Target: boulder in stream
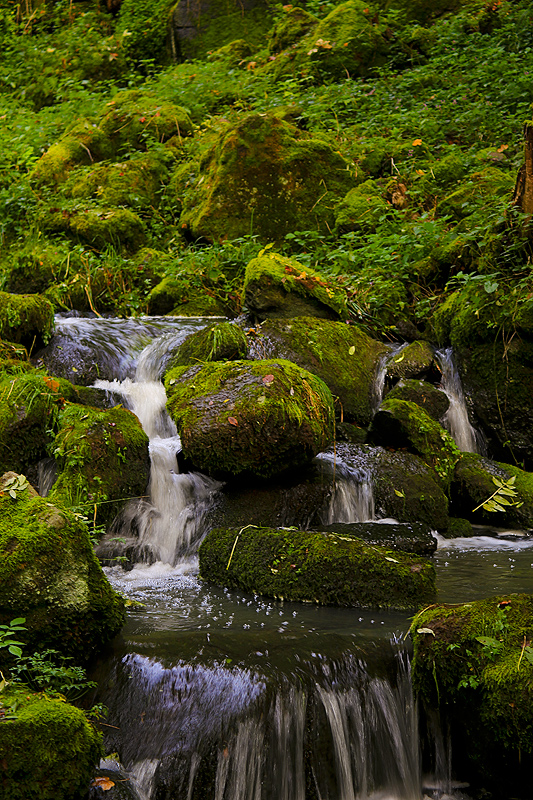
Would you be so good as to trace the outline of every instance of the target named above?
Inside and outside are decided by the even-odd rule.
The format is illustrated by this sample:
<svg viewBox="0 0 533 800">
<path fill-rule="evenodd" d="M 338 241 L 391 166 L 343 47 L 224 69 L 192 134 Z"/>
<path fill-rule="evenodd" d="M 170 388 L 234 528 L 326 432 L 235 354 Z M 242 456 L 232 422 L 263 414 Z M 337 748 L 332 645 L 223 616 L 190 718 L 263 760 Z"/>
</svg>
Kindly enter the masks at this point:
<svg viewBox="0 0 533 800">
<path fill-rule="evenodd" d="M 430 526 L 422 522 L 402 523 L 384 523 L 369 521 L 350 523 L 340 523 L 336 522 L 326 525 L 316 526 L 317 530 L 329 533 L 335 533 L 340 536 L 347 536 L 359 539 L 367 543 L 424 556 L 431 556 L 437 548 L 437 540 L 432 534 Z"/>
<path fill-rule="evenodd" d="M 7 472 L 0 480 L 0 621 L 5 624 L 15 617 L 25 617 L 28 630 L 23 637 L 28 645 L 57 648 L 84 661 L 118 632 L 124 621 L 124 601 L 111 588 L 94 554 L 86 525 L 75 515 L 38 496 L 23 476 Z"/>
<path fill-rule="evenodd" d="M 191 460 L 196 468 L 213 476 L 225 478 L 245 473 L 263 477 L 269 477 L 286 469 L 299 467 L 307 463 L 334 439 L 334 409 L 330 391 L 320 379 L 289 361 L 280 360 L 217 362 L 203 366 L 177 367 L 166 374 L 167 408 L 178 429 L 182 442 L 184 455 Z"/>
<path fill-rule="evenodd" d="M 49 340 L 53 333 L 54 327 L 54 309 L 52 303 L 41 295 L 27 294 L 12 294 L 5 292 L 0 292 L 0 337 L 16 344 L 21 344 L 30 349 L 41 346 Z"/>
<path fill-rule="evenodd" d="M 298 317 L 289 319 L 267 319 L 250 336 L 250 354 L 259 358 L 285 358 L 312 372 L 323 380 L 336 398 L 336 415 L 338 419 L 366 427 L 372 419 L 375 399 L 375 380 L 380 358 L 386 351 L 385 346 L 370 337 L 357 326 L 335 321 L 313 317 Z"/>
<path fill-rule="evenodd" d="M 387 395 L 387 400 L 402 400 L 415 403 L 419 406 L 433 419 L 438 422 L 443 419 L 450 406 L 450 402 L 446 394 L 429 383 L 425 381 L 416 379 L 402 379 Z"/>
<path fill-rule="evenodd" d="M 434 711 L 440 709 L 442 729 L 450 728 L 454 746 L 454 768 L 475 776 L 477 788 L 483 787 L 496 797 L 529 796 L 533 747 L 533 649 L 530 644 L 533 627 L 533 596 L 513 594 L 508 596 L 498 596 L 457 605 L 435 605 L 419 613 L 413 620 L 411 632 L 414 642 L 413 677 L 414 686 L 426 706 Z M 522 780 L 522 791 L 516 789 Z"/>
<path fill-rule="evenodd" d="M 31 693 L 26 686 L 11 684 L 1 693 L 0 708 L 2 719 L 0 726 L 0 790 L 3 800 L 28 800 L 32 798 L 43 800 L 70 800 L 74 797 L 84 797 L 95 768 L 104 751 L 100 735 L 90 723 L 82 710 L 68 703 L 61 697 L 49 697 L 43 693 Z"/>
<path fill-rule="evenodd" d="M 286 600 L 344 606 L 359 606 L 404 609 L 415 608 L 435 600 L 435 568 L 430 562 L 421 557 L 368 544 L 359 539 L 334 533 L 307 532 L 288 529 L 261 528 L 248 525 L 243 528 L 217 528 L 209 533 L 200 547 L 200 573 L 203 578 L 219 585 Z"/>
<path fill-rule="evenodd" d="M 177 366 L 192 365 L 207 362 L 236 360 L 246 358 L 248 351 L 248 342 L 245 334 L 239 326 L 228 322 L 221 322 L 209 326 L 190 335 L 176 349 L 168 361 L 167 371 Z"/>
</svg>

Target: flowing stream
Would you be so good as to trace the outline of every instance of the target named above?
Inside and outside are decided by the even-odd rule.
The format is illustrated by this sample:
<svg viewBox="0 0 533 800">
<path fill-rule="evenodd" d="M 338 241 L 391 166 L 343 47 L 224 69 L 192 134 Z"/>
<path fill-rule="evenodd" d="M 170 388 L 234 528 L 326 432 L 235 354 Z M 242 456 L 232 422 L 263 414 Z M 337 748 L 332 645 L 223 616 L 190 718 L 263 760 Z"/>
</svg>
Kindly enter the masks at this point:
<svg viewBox="0 0 533 800">
<path fill-rule="evenodd" d="M 274 601 L 203 584 L 198 576 L 196 550 L 206 528 L 207 513 L 222 485 L 198 473 L 180 474 L 178 467 L 179 437 L 165 410 L 165 394 L 160 379 L 170 348 L 209 321 L 135 320 L 60 320 L 62 356 L 68 361 L 69 342 L 102 351 L 105 378 L 96 384 L 135 411 L 149 437 L 152 466 L 148 500 L 127 505 L 112 531 L 130 542 L 136 563 L 129 572 L 117 566 L 105 569 L 114 586 L 138 604 L 131 607 L 123 633 L 93 670 L 100 687 L 97 700 L 110 708 L 105 728 L 107 751 L 120 753 L 120 762 L 111 758 L 102 764 L 99 773 L 109 775 L 116 785 L 113 796 L 133 800 L 420 800 L 424 798 L 464 800 L 467 790 L 451 778 L 449 743 L 435 726 L 432 758 L 422 760 L 418 731 L 418 712 L 412 695 L 405 635 L 410 623 L 407 614 Z M 481 531 L 471 539 L 439 540 L 435 559 L 440 600 L 454 603 L 513 591 L 530 591 L 533 581 L 533 551 L 531 541 L 514 533 Z M 322 463 L 334 472 L 334 491 L 322 517 L 325 523 L 374 520 L 372 475 L 364 463 L 348 465 L 330 454 L 321 454 Z M 442 388 L 451 393 L 448 377 Z"/>
</svg>

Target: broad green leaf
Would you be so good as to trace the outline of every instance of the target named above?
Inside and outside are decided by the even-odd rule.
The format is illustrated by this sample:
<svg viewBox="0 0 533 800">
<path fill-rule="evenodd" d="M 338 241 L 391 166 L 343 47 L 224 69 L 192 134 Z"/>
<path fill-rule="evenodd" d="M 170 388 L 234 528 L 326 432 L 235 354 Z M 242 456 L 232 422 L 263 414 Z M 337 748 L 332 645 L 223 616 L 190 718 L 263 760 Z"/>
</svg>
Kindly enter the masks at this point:
<svg viewBox="0 0 533 800">
<path fill-rule="evenodd" d="M 480 642 L 483 646 L 488 647 L 495 650 L 501 650 L 503 647 L 503 643 L 491 637 L 487 636 L 480 636 L 475 639 Z"/>
<path fill-rule="evenodd" d="M 8 649 L 11 654 L 16 656 L 19 657 L 22 655 L 22 651 L 20 647 L 14 645 L 10 645 Z"/>
</svg>

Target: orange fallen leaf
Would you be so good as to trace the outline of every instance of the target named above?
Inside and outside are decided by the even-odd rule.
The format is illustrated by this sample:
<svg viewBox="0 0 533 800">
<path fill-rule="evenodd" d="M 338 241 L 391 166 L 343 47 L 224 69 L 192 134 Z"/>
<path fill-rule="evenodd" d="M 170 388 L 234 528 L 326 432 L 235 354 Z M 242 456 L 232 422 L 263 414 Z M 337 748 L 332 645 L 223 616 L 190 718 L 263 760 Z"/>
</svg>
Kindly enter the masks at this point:
<svg viewBox="0 0 533 800">
<path fill-rule="evenodd" d="M 508 149 L 509 146 L 505 144 L 503 145 L 501 145 L 497 150 L 498 153 L 501 153 L 507 149 Z"/>
<path fill-rule="evenodd" d="M 418 138 L 414 140 L 413 139 L 412 146 L 418 146 L 422 145 L 422 139 Z"/>
<path fill-rule="evenodd" d="M 262 382 L 266 385 L 268 386 L 272 384 L 274 380 L 274 375 L 272 374 L 268 374 L 263 377 Z"/>
<path fill-rule="evenodd" d="M 237 419 L 233 417 L 229 417 L 228 420 L 229 424 L 233 425 L 234 426 L 238 426 L 238 421 Z"/>
<path fill-rule="evenodd" d="M 108 790 L 115 786 L 115 783 L 106 777 L 96 777 L 91 785 L 100 788 L 104 791 Z"/>
</svg>

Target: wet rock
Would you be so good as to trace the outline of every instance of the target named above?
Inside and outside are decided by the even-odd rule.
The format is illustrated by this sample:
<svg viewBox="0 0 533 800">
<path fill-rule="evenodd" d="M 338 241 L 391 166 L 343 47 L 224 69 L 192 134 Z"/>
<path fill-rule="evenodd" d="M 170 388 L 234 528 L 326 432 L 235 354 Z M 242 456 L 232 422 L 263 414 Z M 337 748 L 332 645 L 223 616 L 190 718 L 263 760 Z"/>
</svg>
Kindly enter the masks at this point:
<svg viewBox="0 0 533 800">
<path fill-rule="evenodd" d="M 179 431 L 185 456 L 200 470 L 216 477 L 224 477 L 247 473 L 267 478 L 286 469 L 304 465 L 332 440 L 334 419 L 333 402 L 329 390 L 320 379 L 290 362 L 282 360 L 217 362 L 205 366 L 179 367 L 166 373 L 167 408 Z"/>
<path fill-rule="evenodd" d="M 42 296 L 29 294 L 10 294 L 6 292 L 0 292 L 0 338 L 16 344 L 21 344 L 30 349 L 41 346 L 51 338 L 54 328 L 54 310 L 52 304 Z"/>
<path fill-rule="evenodd" d="M 410 379 L 402 380 L 387 395 L 387 400 L 402 400 L 414 403 L 424 410 L 432 419 L 438 422 L 442 419 L 448 410 L 450 402 L 445 393 L 426 382 L 421 380 Z"/>
<path fill-rule="evenodd" d="M 84 661 L 119 631 L 124 619 L 124 602 L 110 587 L 93 552 L 87 527 L 73 514 L 52 504 L 49 499 L 37 497 L 28 485 L 14 491 L 15 498 L 9 492 L 5 475 L 0 481 L 0 619 L 4 624 L 16 616 L 26 617 L 25 642 L 33 646 L 57 648 Z"/>
<path fill-rule="evenodd" d="M 447 531 L 440 531 L 447 538 L 457 538 L 470 537 L 478 534 L 474 529 L 470 521 L 466 519 L 458 517 L 450 517 Z"/>
<path fill-rule="evenodd" d="M 440 376 L 440 371 L 435 362 L 435 358 L 433 348 L 428 342 L 422 341 L 415 341 L 405 347 L 388 361 L 387 366 L 387 377 L 390 383 L 395 383 L 398 379 L 434 377 L 438 380 Z"/>
<path fill-rule="evenodd" d="M 347 163 L 326 141 L 303 131 L 272 113 L 264 114 L 255 113 L 246 115 L 234 126 L 227 125 L 214 139 L 211 147 L 200 163 L 192 162 L 182 170 L 184 181 L 176 183 L 176 192 L 183 200 L 181 224 L 191 240 L 205 239 L 210 241 L 247 235 L 252 231 L 265 241 L 280 241 L 288 232 L 309 228 L 331 229 L 334 223 L 332 207 L 350 188 L 351 180 Z"/>
<path fill-rule="evenodd" d="M 336 320 L 346 319 L 348 315 L 345 295 L 319 273 L 313 270 L 302 267 L 296 260 L 283 257 L 276 253 L 266 252 L 251 261 L 246 268 L 244 292 L 244 303 L 249 312 L 260 321 L 271 318 L 315 317 Z"/>
<path fill-rule="evenodd" d="M 248 350 L 247 338 L 241 328 L 231 323 L 223 322 L 205 328 L 189 336 L 176 350 L 170 357 L 167 367 L 167 371 L 177 366 L 191 365 L 208 362 L 235 360 L 246 358 Z"/>
<path fill-rule="evenodd" d="M 324 381 L 334 395 L 337 419 L 363 426 L 368 425 L 373 417 L 375 398 L 375 379 L 380 359 L 386 348 L 358 328 L 344 323 L 310 317 L 298 317 L 287 320 L 270 319 L 264 322 L 249 335 L 251 355 L 260 358 L 285 358 L 312 372 Z"/>
<path fill-rule="evenodd" d="M 150 466 L 148 450 L 148 438 L 144 432 L 138 419 L 131 411 L 118 407 L 102 411 L 98 409 L 73 403 L 67 405 L 61 415 L 59 430 L 52 447 L 60 471 L 48 497 L 51 501 L 69 507 L 83 506 L 100 523 L 110 521 L 128 499 L 144 495 L 148 484 Z"/>
<path fill-rule="evenodd" d="M 437 548 L 437 539 L 432 535 L 430 526 L 424 523 L 415 522 L 398 524 L 373 522 L 362 522 L 360 523 L 333 523 L 316 527 L 316 530 L 327 532 L 336 533 L 340 536 L 347 536 L 359 539 L 369 544 L 374 544 L 393 549 L 431 557 Z"/>
<path fill-rule="evenodd" d="M 398 450 L 404 448 L 420 457 L 434 469 L 445 486 L 449 484 L 454 468 L 460 456 L 460 452 L 449 433 L 416 404 L 408 401 L 387 398 L 381 405 L 372 422 L 368 435 L 368 440 L 373 443 Z"/>
<path fill-rule="evenodd" d="M 281 529 L 248 527 L 244 529 L 214 529 L 206 537 L 200 548 L 200 573 L 203 578 L 220 585 L 283 599 L 346 606 L 373 606 L 403 609 L 417 607 L 427 602 L 432 602 L 435 596 L 435 570 L 431 563 L 420 557 L 367 544 L 357 539 L 332 533 L 319 533 Z"/>
</svg>

